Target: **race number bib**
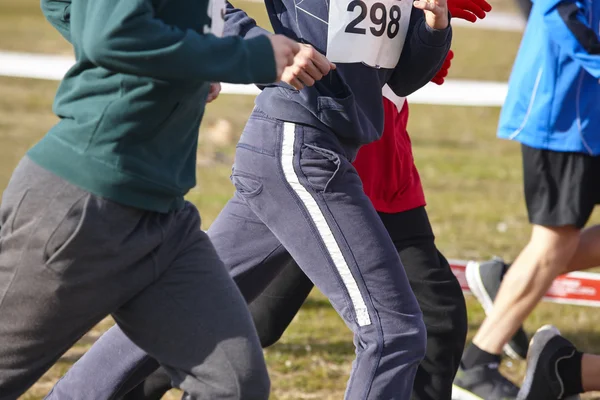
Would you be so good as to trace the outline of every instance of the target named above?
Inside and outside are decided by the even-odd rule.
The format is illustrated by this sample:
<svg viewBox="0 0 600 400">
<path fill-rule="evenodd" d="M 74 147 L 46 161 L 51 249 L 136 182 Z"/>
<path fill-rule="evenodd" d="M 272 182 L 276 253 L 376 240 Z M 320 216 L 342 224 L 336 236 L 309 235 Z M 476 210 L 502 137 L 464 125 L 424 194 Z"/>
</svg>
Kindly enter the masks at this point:
<svg viewBox="0 0 600 400">
<path fill-rule="evenodd" d="M 406 38 L 411 12 L 413 5 L 411 0 L 330 0 L 328 27 L 327 57 L 330 61 L 340 63 L 356 63 L 360 62 L 376 68 L 394 68 L 398 61 Z"/>
<path fill-rule="evenodd" d="M 205 33 L 211 33 L 218 37 L 222 37 L 224 29 L 225 5 L 225 0 L 208 0 L 208 15 L 211 20 L 210 27 L 205 27 L 204 30 Z"/>
</svg>

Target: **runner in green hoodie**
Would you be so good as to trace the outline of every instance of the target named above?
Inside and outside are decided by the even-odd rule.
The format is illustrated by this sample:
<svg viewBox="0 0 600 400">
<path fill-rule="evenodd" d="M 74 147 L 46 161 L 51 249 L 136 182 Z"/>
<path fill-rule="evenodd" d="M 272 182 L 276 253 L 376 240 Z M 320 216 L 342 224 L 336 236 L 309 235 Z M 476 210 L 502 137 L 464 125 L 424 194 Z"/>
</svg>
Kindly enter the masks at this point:
<svg viewBox="0 0 600 400">
<path fill-rule="evenodd" d="M 53 108 L 60 121 L 22 159 L 3 193 L 0 214 L 0 400 L 17 399 L 68 349 L 97 323 L 110 313 L 130 338 L 166 366 L 175 384 L 197 399 L 268 399 L 269 381 L 258 338 L 241 294 L 227 273 L 206 235 L 200 229 L 200 217 L 195 207 L 183 199 L 195 182 L 197 136 L 211 82 L 262 83 L 276 82 L 301 48 L 296 42 L 277 35 L 246 39 L 235 37 L 221 38 L 225 2 L 214 0 L 80 0 L 74 1 L 42 0 L 42 9 L 49 20 L 74 47 L 76 62 L 61 81 Z"/>
</svg>

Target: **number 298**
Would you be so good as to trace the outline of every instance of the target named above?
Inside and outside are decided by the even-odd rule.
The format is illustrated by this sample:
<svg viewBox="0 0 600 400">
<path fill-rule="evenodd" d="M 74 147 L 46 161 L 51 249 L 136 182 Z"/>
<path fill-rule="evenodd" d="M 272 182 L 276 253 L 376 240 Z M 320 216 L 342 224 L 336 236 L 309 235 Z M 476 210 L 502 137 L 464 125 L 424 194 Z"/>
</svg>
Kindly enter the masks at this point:
<svg viewBox="0 0 600 400">
<path fill-rule="evenodd" d="M 398 34 L 400 28 L 399 23 L 401 16 L 401 8 L 397 5 L 393 5 L 389 10 L 389 21 L 388 18 L 388 12 L 386 6 L 380 2 L 375 2 L 371 4 L 370 11 L 367 4 L 362 0 L 353 0 L 348 4 L 347 11 L 352 12 L 358 8 L 360 9 L 360 14 L 346 26 L 345 32 L 355 34 L 366 34 L 366 29 L 358 26 L 362 21 L 366 19 L 368 14 L 371 21 L 375 26 L 368 29 L 374 36 L 379 37 L 386 33 L 391 40 Z"/>
</svg>

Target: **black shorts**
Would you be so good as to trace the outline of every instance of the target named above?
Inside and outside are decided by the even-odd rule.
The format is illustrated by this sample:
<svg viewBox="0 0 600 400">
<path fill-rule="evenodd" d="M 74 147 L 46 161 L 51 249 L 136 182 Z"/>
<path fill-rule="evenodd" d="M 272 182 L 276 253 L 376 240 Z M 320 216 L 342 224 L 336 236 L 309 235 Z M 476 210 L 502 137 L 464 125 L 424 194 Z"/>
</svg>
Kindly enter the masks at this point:
<svg viewBox="0 0 600 400">
<path fill-rule="evenodd" d="M 529 219 L 532 224 L 551 227 L 573 225 L 578 228 L 585 226 L 596 204 L 600 203 L 600 156 L 592 156 L 581 153 L 567 152 L 560 152 L 538 149 L 522 145 L 524 184 L 525 197 Z"/>
</svg>

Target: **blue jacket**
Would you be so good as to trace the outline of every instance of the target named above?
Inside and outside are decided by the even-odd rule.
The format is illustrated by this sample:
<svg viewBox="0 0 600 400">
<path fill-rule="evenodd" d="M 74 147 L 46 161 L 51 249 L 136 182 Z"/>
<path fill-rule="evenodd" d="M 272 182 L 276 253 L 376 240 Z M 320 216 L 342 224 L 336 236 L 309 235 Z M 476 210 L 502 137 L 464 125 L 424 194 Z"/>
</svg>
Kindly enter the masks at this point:
<svg viewBox="0 0 600 400">
<path fill-rule="evenodd" d="M 298 91 L 286 84 L 271 85 L 265 88 L 257 98 L 256 105 L 264 112 L 276 119 L 314 126 L 333 133 L 352 146 L 370 143 L 380 138 L 383 130 L 383 115 L 382 88 L 386 83 L 398 96 L 406 96 L 419 89 L 431 80 L 440 68 L 450 48 L 452 34 L 451 26 L 444 30 L 433 30 L 426 25 L 423 12 L 413 7 L 407 20 L 408 30 L 400 58 L 394 68 L 374 67 L 359 62 L 349 63 L 336 63 L 337 69 L 311 87 Z M 323 54 L 327 54 L 328 24 L 328 12 L 331 0 L 303 0 L 301 7 L 296 0 L 264 0 L 275 33 L 281 33 L 300 42 L 310 44 Z M 257 27 L 254 21 L 243 12 L 227 4 L 224 35 L 236 35 L 249 38 L 265 34 L 264 30 Z M 377 2 L 349 1 L 345 8 L 357 15 L 359 7 L 382 6 Z M 377 26 L 369 19 L 365 19 L 357 26 L 369 35 Z M 413 0 L 399 0 L 411 4 Z M 381 15 L 371 10 L 373 16 Z"/>
<path fill-rule="evenodd" d="M 579 152 L 597 156 L 600 152 L 600 0 L 535 0 L 510 79 L 508 93 L 499 121 L 498 137 L 518 141 L 530 147 L 563 152 Z"/>
</svg>

